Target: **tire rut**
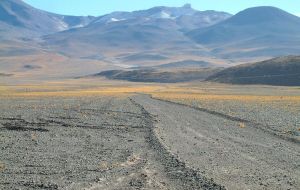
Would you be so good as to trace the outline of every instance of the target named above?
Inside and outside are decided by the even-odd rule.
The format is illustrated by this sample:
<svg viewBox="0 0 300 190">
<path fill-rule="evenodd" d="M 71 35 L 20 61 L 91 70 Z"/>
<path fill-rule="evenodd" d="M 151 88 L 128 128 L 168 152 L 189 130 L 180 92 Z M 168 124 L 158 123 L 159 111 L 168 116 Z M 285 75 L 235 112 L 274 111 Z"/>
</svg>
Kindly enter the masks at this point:
<svg viewBox="0 0 300 190">
<path fill-rule="evenodd" d="M 282 139 L 298 144 L 300 144 L 300 140 L 289 136 L 287 136 L 276 131 L 272 130 L 270 126 L 259 123 L 241 118 L 232 116 L 222 113 L 218 112 L 203 108 L 193 106 L 185 104 L 157 98 L 155 98 L 150 95 L 149 95 L 152 99 L 173 104 L 182 106 L 197 110 L 206 113 L 211 114 L 215 116 L 230 120 L 230 121 L 241 122 L 242 122 L 260 130 Z"/>
<path fill-rule="evenodd" d="M 198 189 L 223 190 L 227 188 L 219 184 L 215 183 L 213 179 L 209 179 L 202 175 L 200 171 L 194 168 L 189 167 L 174 154 L 169 151 L 159 140 L 155 133 L 155 129 L 154 125 L 155 119 L 149 112 L 147 112 L 143 106 L 135 101 L 131 98 L 129 98 L 132 103 L 141 109 L 147 124 L 149 128 L 149 142 L 150 146 L 154 149 L 157 154 L 159 161 L 164 165 L 164 169 L 168 177 L 173 181 L 180 180 L 180 184 L 182 184 L 182 189 Z"/>
</svg>

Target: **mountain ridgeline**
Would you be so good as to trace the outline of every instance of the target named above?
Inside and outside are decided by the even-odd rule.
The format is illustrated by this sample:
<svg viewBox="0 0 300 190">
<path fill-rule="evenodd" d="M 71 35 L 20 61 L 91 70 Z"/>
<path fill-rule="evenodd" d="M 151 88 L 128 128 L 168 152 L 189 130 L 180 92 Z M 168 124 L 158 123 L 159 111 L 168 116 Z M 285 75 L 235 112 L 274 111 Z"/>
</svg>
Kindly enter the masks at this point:
<svg viewBox="0 0 300 190">
<path fill-rule="evenodd" d="M 202 29 L 191 30 L 187 35 L 199 44 L 204 44 L 214 49 L 213 51 L 223 57 L 241 57 L 246 56 L 251 57 L 267 55 L 274 56 L 279 56 L 299 53 L 300 37 L 300 18 L 277 8 L 271 7 L 254 7 L 242 11 L 228 19 L 215 25 Z"/>
<path fill-rule="evenodd" d="M 163 82 L 172 82 L 207 79 L 211 81 L 248 84 L 298 85 L 299 78 L 298 73 L 299 62 L 297 57 L 290 56 L 275 60 L 270 58 L 292 55 L 298 55 L 300 51 L 300 18 L 278 8 L 265 6 L 249 8 L 234 15 L 224 12 L 211 10 L 205 11 L 196 10 L 189 4 L 179 7 L 158 6 L 149 9 L 130 12 L 119 11 L 101 16 L 70 16 L 51 13 L 37 9 L 20 0 L 0 0 L 0 57 L 20 57 L 21 62 L 25 59 L 21 56 L 39 56 L 46 60 L 43 56 L 55 55 L 67 59 L 75 59 L 77 63 L 82 61 L 82 65 L 88 61 L 105 65 L 115 72 L 94 71 L 99 75 L 112 78 L 136 81 L 144 77 L 145 81 L 162 81 L 160 76 L 164 78 Z M 40 69 L 39 59 L 34 59 L 37 63 L 21 63 L 8 58 L 7 63 L 16 64 L 16 68 L 24 70 L 24 65 L 37 65 Z M 248 62 L 255 62 L 272 59 L 269 61 L 229 68 L 219 72 L 221 68 Z M 6 70 L 7 66 L 0 67 L 4 73 L 14 73 L 14 66 L 10 65 L 11 70 Z M 122 71 L 126 68 L 141 68 L 127 71 Z M 286 64 L 279 64 L 278 60 L 285 60 Z M 179 79 L 170 75 L 178 73 Z M 275 77 L 279 78 L 277 82 L 272 81 Z M 27 72 L 38 69 L 26 69 Z M 204 73 L 210 68 L 208 75 Z M 253 79 L 254 75 L 258 79 Z"/>
<path fill-rule="evenodd" d="M 32 36 L 40 36 L 61 31 L 66 30 L 73 28 L 85 26 L 91 22 L 95 18 L 93 17 L 67 16 L 50 13 L 40 10 L 36 9 L 32 7 L 20 0 L 0 0 L 0 19 L 1 35 L 3 31 L 9 32 L 10 35 L 3 33 L 8 38 L 14 38 L 15 36 L 25 37 Z M 19 33 L 23 33 L 23 36 Z"/>
<path fill-rule="evenodd" d="M 49 46 L 66 54 L 74 56 L 78 56 L 77 52 L 81 52 L 81 56 L 91 56 L 97 54 L 104 54 L 108 52 L 114 52 L 118 51 L 124 54 L 130 51 L 139 53 L 152 51 L 167 54 L 175 54 L 180 50 L 186 51 L 190 49 L 204 52 L 204 50 L 199 48 L 197 44 L 184 34 L 192 29 L 208 27 L 233 16 L 225 12 L 209 11 L 200 11 L 194 10 L 189 4 L 182 7 L 156 7 L 146 10 L 130 12 L 114 12 L 97 18 L 91 22 L 88 26 L 50 35 L 44 36 L 45 45 Z M 90 51 L 77 50 L 81 46 Z M 69 49 L 61 48 L 62 44 L 66 44 Z"/>
<path fill-rule="evenodd" d="M 156 7 L 144 10 L 129 12 L 115 12 L 98 17 L 86 16 L 68 16 L 55 14 L 36 9 L 19 0 L 1 0 L 0 5 L 0 23 L 2 40 L 33 37 L 40 36 L 42 41 L 41 45 L 50 49 L 70 56 L 85 57 L 93 57 L 119 51 L 124 54 L 128 51 L 137 53 L 150 52 L 164 52 L 161 54 L 176 54 L 180 51 L 190 55 L 218 57 L 222 59 L 232 59 L 262 57 L 274 57 L 299 53 L 300 47 L 300 18 L 275 7 L 258 7 L 250 8 L 233 15 L 225 12 L 213 11 L 200 11 L 193 9 L 191 5 L 187 4 L 181 7 Z"/>
</svg>

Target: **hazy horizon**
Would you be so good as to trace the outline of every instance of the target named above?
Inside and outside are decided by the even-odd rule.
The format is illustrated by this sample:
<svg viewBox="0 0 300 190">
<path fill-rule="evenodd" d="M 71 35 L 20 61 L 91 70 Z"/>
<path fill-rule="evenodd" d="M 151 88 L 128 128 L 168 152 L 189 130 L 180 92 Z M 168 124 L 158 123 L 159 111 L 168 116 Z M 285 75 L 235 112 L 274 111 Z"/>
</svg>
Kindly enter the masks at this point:
<svg viewBox="0 0 300 190">
<path fill-rule="evenodd" d="M 110 13 L 116 11 L 131 11 L 148 9 L 157 6 L 162 6 L 179 7 L 185 4 L 191 4 L 193 8 L 201 11 L 206 10 L 211 10 L 222 11 L 234 14 L 247 8 L 259 6 L 273 6 L 282 9 L 295 15 L 300 16 L 300 2 L 296 2 L 291 0 L 288 0 L 284 2 L 277 0 L 262 1 L 258 0 L 251 1 L 246 1 L 240 0 L 228 2 L 228 0 L 211 1 L 205 0 L 158 0 L 150 1 L 128 0 L 120 2 L 117 0 L 113 0 L 104 3 L 100 1 L 93 0 L 89 0 L 89 3 L 86 1 L 79 0 L 75 2 L 70 0 L 66 0 L 62 1 L 58 0 L 23 0 L 27 3 L 36 8 L 59 14 L 85 16 L 89 15 L 94 16 L 99 16 Z"/>
</svg>

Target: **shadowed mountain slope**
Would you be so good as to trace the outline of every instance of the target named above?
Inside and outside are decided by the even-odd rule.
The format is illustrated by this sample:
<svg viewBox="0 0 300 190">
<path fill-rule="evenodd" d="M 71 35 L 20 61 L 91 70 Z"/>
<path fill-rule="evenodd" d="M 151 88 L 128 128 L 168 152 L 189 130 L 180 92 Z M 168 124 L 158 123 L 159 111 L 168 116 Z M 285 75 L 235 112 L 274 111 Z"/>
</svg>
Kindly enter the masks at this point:
<svg viewBox="0 0 300 190">
<path fill-rule="evenodd" d="M 209 76 L 223 69 L 221 68 L 204 68 L 198 69 L 200 68 L 196 69 L 186 69 L 176 70 L 170 69 L 170 70 L 148 69 L 123 70 L 114 70 L 104 71 L 97 74 L 93 75 L 93 77 L 105 77 L 109 79 L 120 80 L 124 80 L 136 82 L 147 82 L 170 83 L 174 83 L 192 81 L 196 80 L 200 80 L 200 81 L 204 80 Z"/>
<path fill-rule="evenodd" d="M 199 43 L 214 48 L 214 53 L 218 54 L 224 57 L 242 57 L 246 56 L 250 57 L 259 56 L 277 56 L 291 54 L 296 54 L 300 49 L 300 18 L 277 8 L 271 7 L 255 7 L 244 10 L 224 21 L 210 27 L 203 29 L 197 29 L 188 33 L 189 37 Z"/>
<path fill-rule="evenodd" d="M 300 86 L 300 56 L 288 56 L 286 57 L 282 57 L 251 64 L 245 64 L 238 66 L 229 68 L 221 71 L 207 78 L 207 80 L 212 81 L 225 83 L 242 84 L 263 84 L 272 85 L 295 86 Z"/>
</svg>

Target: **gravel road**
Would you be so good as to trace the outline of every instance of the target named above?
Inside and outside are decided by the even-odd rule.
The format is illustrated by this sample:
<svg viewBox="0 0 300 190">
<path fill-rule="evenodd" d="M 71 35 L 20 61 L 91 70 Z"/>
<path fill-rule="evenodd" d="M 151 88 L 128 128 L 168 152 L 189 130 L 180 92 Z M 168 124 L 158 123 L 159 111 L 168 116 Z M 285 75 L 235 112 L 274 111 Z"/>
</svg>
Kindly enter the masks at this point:
<svg viewBox="0 0 300 190">
<path fill-rule="evenodd" d="M 176 156 L 166 150 L 160 143 L 154 133 L 152 116 L 131 98 L 85 97 L 78 98 L 1 98 L 0 105 L 0 189 L 8 190 L 13 189 L 69 189 L 73 190 L 80 189 L 94 190 L 145 189 L 222 189 L 223 187 L 204 177 L 199 173 L 178 160 Z"/>
<path fill-rule="evenodd" d="M 184 162 L 189 166 L 200 170 L 205 177 L 212 178 L 218 183 L 223 185 L 228 189 L 300 189 L 300 144 L 290 139 L 286 139 L 264 129 L 256 124 L 248 123 L 243 123 L 237 118 L 226 117 L 226 115 L 220 114 L 209 113 L 186 106 L 164 101 L 152 99 L 149 96 L 134 96 L 135 101 L 140 104 L 151 114 L 155 116 L 156 123 L 154 131 L 160 142 L 171 152 L 175 154 Z"/>
</svg>

